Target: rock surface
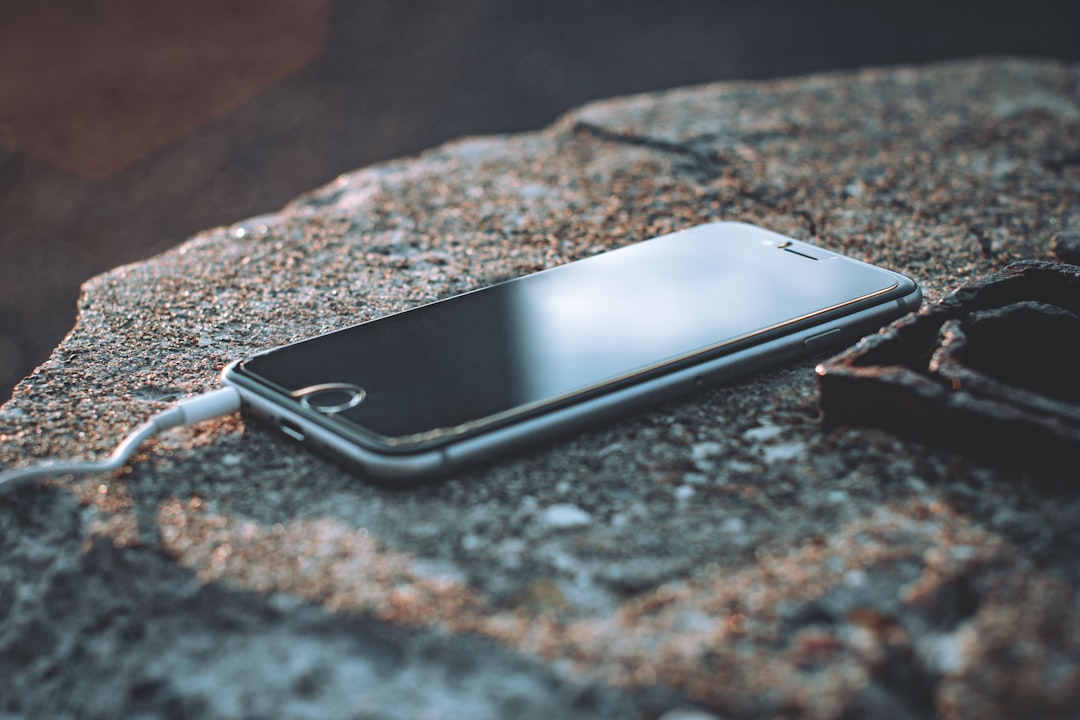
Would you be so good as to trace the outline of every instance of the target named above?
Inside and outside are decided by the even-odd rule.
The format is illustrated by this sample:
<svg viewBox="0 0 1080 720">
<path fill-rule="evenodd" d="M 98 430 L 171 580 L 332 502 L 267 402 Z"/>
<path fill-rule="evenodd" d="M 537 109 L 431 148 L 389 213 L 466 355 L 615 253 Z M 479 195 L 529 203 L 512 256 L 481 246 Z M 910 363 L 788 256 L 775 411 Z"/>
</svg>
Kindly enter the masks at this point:
<svg viewBox="0 0 1080 720">
<path fill-rule="evenodd" d="M 866 429 L 821 426 L 813 370 L 820 357 L 783 366 L 412 492 L 375 488 L 236 416 L 173 432 L 147 445 L 129 470 L 114 476 L 49 480 L 0 499 L 0 713 L 18 717 L 691 717 L 922 718 L 1075 717 L 1080 711 L 1080 501 L 1072 479 L 1005 470 Z M 0 410 L 0 462 L 9 467 L 33 458 L 103 455 L 132 426 L 178 397 L 213 388 L 223 364 L 255 351 L 697 223 L 720 219 L 747 220 L 919 278 L 931 302 L 958 285 L 1021 258 L 1048 259 L 1066 213 L 1080 201 L 1080 67 L 997 59 L 685 89 L 588 105 L 539 134 L 463 140 L 420 156 L 356 172 L 299 199 L 279 214 L 204 233 L 158 258 L 115 270 L 86 283 L 77 328 Z"/>
</svg>

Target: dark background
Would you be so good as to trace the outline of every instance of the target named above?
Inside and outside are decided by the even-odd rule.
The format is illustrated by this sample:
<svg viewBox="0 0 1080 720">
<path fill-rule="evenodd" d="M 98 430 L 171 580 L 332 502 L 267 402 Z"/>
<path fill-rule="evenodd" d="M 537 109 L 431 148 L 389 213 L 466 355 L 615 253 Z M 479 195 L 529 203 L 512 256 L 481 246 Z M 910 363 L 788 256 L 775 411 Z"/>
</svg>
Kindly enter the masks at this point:
<svg viewBox="0 0 1080 720">
<path fill-rule="evenodd" d="M 500 0 L 348 2 L 341 0 L 193 0 L 181 3 L 149 3 L 144 0 L 0 0 L 0 400 L 47 355 L 74 323 L 79 284 L 94 274 L 162 251 L 198 231 L 277 209 L 294 196 L 351 169 L 418 151 L 462 135 L 514 132 L 543 127 L 565 110 L 595 98 L 729 79 L 778 77 L 815 71 L 1004 53 L 1075 60 L 1080 58 L 1080 2 L 846 2 L 642 0 Z"/>
</svg>

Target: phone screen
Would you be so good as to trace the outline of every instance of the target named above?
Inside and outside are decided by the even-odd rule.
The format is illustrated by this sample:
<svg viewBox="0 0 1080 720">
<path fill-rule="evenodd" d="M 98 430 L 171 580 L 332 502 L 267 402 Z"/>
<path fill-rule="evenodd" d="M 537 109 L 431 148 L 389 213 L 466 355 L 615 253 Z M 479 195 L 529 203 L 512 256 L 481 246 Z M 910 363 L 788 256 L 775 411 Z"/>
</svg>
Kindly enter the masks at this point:
<svg viewBox="0 0 1080 720">
<path fill-rule="evenodd" d="M 478 423 L 488 423 L 561 402 L 685 362 L 787 330 L 793 323 L 810 322 L 822 313 L 888 292 L 898 285 L 896 275 L 825 252 L 816 258 L 783 249 L 784 237 L 744 225 L 735 234 L 718 235 L 714 226 L 702 226 L 610 252 L 264 353 L 239 364 L 241 373 L 293 392 L 324 383 L 350 383 L 366 390 L 364 401 L 336 416 L 393 443 L 457 433 Z"/>
</svg>

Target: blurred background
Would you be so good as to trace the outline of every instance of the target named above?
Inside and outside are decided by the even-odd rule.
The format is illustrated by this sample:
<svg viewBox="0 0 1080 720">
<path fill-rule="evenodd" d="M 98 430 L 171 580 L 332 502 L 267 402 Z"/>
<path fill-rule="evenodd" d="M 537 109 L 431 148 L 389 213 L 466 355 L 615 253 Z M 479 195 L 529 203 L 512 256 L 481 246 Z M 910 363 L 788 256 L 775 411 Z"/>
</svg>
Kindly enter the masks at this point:
<svg viewBox="0 0 1080 720">
<path fill-rule="evenodd" d="M 7 399 L 14 384 L 40 363 L 74 323 L 80 282 L 101 271 L 155 254 L 204 229 L 275 210 L 298 194 L 366 164 L 413 153 L 461 135 L 515 132 L 543 127 L 564 111 L 591 99 L 728 79 L 779 77 L 816 71 L 1005 53 L 1074 60 L 1080 59 L 1080 3 L 1039 0 L 1016 2 L 955 0 L 872 1 L 602 0 L 187 0 L 170 4 L 140 0 L 0 0 L 0 402 Z"/>
</svg>

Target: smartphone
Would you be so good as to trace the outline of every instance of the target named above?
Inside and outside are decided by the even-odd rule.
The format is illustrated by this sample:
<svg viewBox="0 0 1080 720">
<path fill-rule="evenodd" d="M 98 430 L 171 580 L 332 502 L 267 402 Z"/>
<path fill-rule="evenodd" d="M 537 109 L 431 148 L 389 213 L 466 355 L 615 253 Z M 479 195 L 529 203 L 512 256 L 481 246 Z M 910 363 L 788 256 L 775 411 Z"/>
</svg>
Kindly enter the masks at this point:
<svg viewBox="0 0 1080 720">
<path fill-rule="evenodd" d="M 777 363 L 857 339 L 922 304 L 919 286 L 907 277 L 748 224 L 723 221 L 687 229 L 254 355 L 226 367 L 222 380 L 240 391 L 245 412 L 280 429 L 284 434 L 376 480 L 400 484 L 441 475 L 551 437 Z"/>
</svg>

